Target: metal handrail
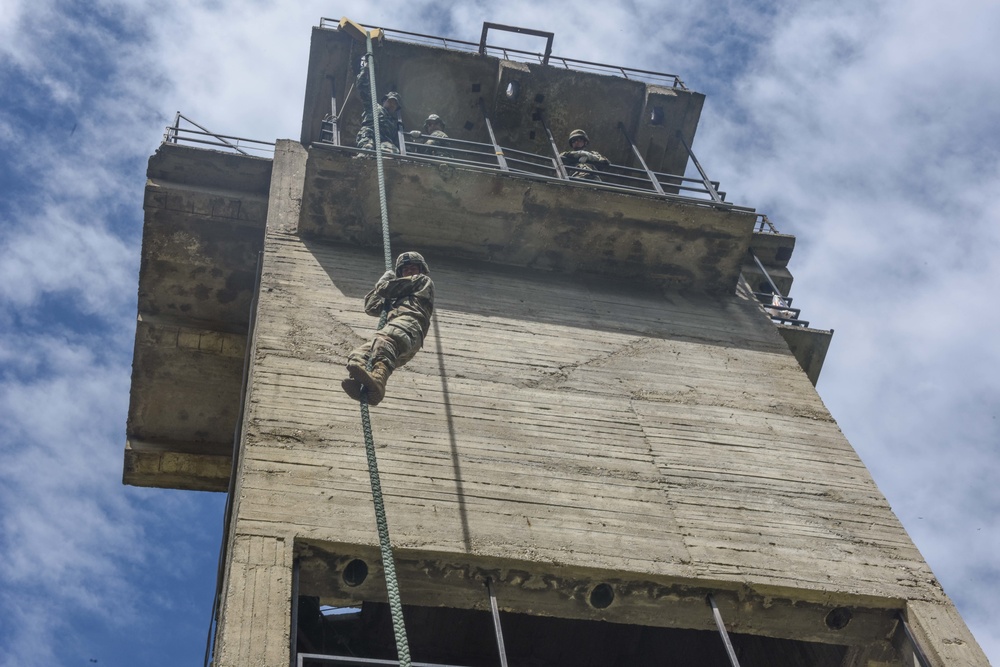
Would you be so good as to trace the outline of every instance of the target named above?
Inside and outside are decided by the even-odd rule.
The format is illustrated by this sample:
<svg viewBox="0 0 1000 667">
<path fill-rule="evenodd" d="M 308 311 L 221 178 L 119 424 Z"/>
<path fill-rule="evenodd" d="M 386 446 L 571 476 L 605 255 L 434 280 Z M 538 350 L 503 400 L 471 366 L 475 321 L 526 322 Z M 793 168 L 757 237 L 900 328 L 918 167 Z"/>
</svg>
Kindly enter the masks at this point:
<svg viewBox="0 0 1000 667">
<path fill-rule="evenodd" d="M 780 233 L 769 219 L 767 215 L 759 213 L 757 215 L 757 220 L 755 224 L 754 232 L 761 233 L 771 233 L 776 234 Z"/>
<path fill-rule="evenodd" d="M 809 327 L 809 322 L 800 319 L 801 309 L 791 307 L 792 299 L 782 294 L 764 266 L 753 250 L 748 248 L 747 252 L 753 260 L 768 282 L 771 292 L 752 291 L 753 295 L 763 304 L 765 313 L 776 323 L 805 327 Z"/>
<path fill-rule="evenodd" d="M 558 56 L 549 55 L 547 65 L 554 66 L 553 61 L 558 62 L 565 69 L 620 76 L 627 79 L 667 86 L 687 91 L 688 89 L 678 75 L 674 74 L 594 62 Z M 363 27 L 381 29 L 386 35 L 405 42 L 442 47 L 446 49 L 479 53 L 480 43 L 442 37 L 383 27 L 367 25 Z M 521 62 L 545 63 L 545 54 L 507 47 L 494 46 L 486 44 L 485 49 L 487 54 L 499 53 L 503 59 Z M 340 20 L 321 16 L 319 29 L 337 29 Z"/>
<path fill-rule="evenodd" d="M 720 207 L 730 210 L 753 211 L 747 208 L 720 201 L 712 197 L 712 190 L 684 183 L 702 184 L 705 180 L 658 172 L 648 172 L 655 176 L 665 189 L 678 192 L 657 192 L 647 178 L 639 178 L 631 175 L 645 172 L 625 165 L 611 164 L 605 170 L 592 172 L 602 180 L 571 176 L 574 171 L 571 165 L 567 167 L 567 176 L 562 176 L 553 158 L 502 146 L 496 147 L 491 144 L 452 138 L 439 138 L 419 133 L 418 139 L 434 138 L 438 143 L 431 148 L 408 136 L 404 143 L 407 151 L 406 156 L 386 155 L 387 159 L 409 159 L 453 164 L 526 175 L 535 178 L 569 181 L 595 187 L 626 192 L 640 192 L 658 197 Z M 330 147 L 333 143 L 325 139 L 330 133 L 325 128 L 318 143 Z M 507 166 L 503 167 L 497 157 L 497 147 L 503 153 Z M 353 152 L 365 154 L 371 151 L 351 147 L 340 147 Z M 708 196 L 700 198 L 680 193 L 695 193 Z M 522 166 L 515 169 L 514 164 Z"/>
<path fill-rule="evenodd" d="M 247 156 L 253 155 L 274 155 L 275 142 L 270 142 L 216 133 L 210 131 L 177 111 L 174 124 L 165 128 L 163 143 L 184 144 L 200 144 L 214 146 Z M 180 121 L 185 121 L 198 129 L 182 127 Z"/>
<path fill-rule="evenodd" d="M 391 660 L 319 654 L 298 653 L 296 667 L 304 667 L 309 663 L 318 663 L 356 667 L 397 667 L 401 663 L 397 660 Z M 461 667 L 457 666 L 435 663 L 411 662 L 412 667 Z"/>
</svg>

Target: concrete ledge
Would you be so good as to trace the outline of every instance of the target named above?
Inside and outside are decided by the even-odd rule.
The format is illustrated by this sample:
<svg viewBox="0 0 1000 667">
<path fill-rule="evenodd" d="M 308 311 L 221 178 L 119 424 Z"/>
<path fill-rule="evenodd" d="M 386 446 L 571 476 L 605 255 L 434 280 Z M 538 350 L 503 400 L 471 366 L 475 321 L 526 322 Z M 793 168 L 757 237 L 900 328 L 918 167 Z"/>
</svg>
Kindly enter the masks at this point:
<svg viewBox="0 0 1000 667">
<path fill-rule="evenodd" d="M 124 458 L 123 483 L 135 486 L 167 488 L 186 490 L 225 492 L 228 488 L 232 462 L 231 456 L 161 452 L 136 451 L 127 444 Z"/>
</svg>

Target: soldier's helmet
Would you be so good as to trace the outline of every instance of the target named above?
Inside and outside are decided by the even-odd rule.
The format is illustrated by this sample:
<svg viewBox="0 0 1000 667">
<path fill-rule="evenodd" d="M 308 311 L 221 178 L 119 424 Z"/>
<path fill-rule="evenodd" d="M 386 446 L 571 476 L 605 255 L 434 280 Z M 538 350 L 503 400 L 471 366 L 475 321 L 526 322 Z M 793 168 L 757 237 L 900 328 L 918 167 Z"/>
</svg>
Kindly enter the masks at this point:
<svg viewBox="0 0 1000 667">
<path fill-rule="evenodd" d="M 381 102 L 383 104 L 389 99 L 394 99 L 400 109 L 403 107 L 401 97 L 399 93 L 395 91 L 390 91 L 382 97 Z"/>
<path fill-rule="evenodd" d="M 446 126 L 446 125 L 439 115 L 435 114 L 430 114 L 425 121 L 424 128 L 426 129 L 430 123 L 435 122 L 441 125 L 443 130 Z"/>
<path fill-rule="evenodd" d="M 570 133 L 568 141 L 569 144 L 572 148 L 572 143 L 575 138 L 582 138 L 589 146 L 589 138 L 585 131 L 581 129 L 575 129 Z"/>
<path fill-rule="evenodd" d="M 426 261 L 420 253 L 411 251 L 400 254 L 397 258 L 395 262 L 394 268 L 396 276 L 400 278 L 403 266 L 410 264 L 414 264 L 418 266 L 423 274 L 429 274 L 429 267 Z"/>
</svg>

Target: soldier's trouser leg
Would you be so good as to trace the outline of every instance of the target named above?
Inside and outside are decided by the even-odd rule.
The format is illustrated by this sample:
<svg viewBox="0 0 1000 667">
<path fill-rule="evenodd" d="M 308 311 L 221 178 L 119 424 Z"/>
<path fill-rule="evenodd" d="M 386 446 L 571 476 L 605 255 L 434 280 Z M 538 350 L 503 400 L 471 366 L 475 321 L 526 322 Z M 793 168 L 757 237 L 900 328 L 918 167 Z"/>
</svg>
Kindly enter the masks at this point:
<svg viewBox="0 0 1000 667">
<path fill-rule="evenodd" d="M 585 163 L 573 167 L 578 170 L 571 174 L 573 178 L 583 179 L 597 181 L 601 181 L 601 178 L 597 174 L 595 169 L 590 163 Z"/>
<path fill-rule="evenodd" d="M 368 388 L 370 404 L 377 405 L 384 395 L 386 382 L 394 369 L 408 362 L 422 346 L 422 331 L 417 324 L 404 322 L 398 323 L 390 323 L 376 333 L 372 341 L 353 350 L 349 354 L 347 367 L 352 380 Z M 360 398 L 359 386 L 346 381 L 342 385 L 345 391 L 356 400 Z M 367 362 L 370 356 L 372 360 L 372 371 L 367 370 Z"/>
<path fill-rule="evenodd" d="M 368 150 L 374 150 L 374 132 L 372 128 L 368 127 L 363 127 L 357 132 L 356 143 L 357 147 Z"/>
</svg>

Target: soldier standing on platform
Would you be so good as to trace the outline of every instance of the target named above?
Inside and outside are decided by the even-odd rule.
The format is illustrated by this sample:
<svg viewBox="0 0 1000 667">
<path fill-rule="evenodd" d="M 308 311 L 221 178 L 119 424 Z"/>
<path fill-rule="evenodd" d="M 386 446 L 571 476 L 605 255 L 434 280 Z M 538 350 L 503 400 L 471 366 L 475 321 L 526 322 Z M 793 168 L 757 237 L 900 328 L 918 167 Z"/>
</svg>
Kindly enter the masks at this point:
<svg viewBox="0 0 1000 667">
<path fill-rule="evenodd" d="M 369 150 L 375 150 L 375 139 L 374 124 L 377 120 L 378 124 L 383 151 L 395 153 L 399 153 L 399 133 L 400 125 L 397 116 L 402 107 L 401 98 L 398 92 L 392 91 L 381 97 L 381 106 L 376 107 L 377 119 L 373 119 L 371 107 L 371 91 L 366 56 L 361 63 L 361 71 L 358 76 L 356 84 L 362 104 L 361 127 L 358 132 L 356 140 L 357 147 Z"/>
<path fill-rule="evenodd" d="M 445 127 L 445 123 L 438 114 L 430 114 L 424 123 L 422 135 L 424 135 L 422 142 L 426 147 L 443 146 L 445 142 L 439 141 L 442 139 L 447 139 L 448 135 L 444 131 Z M 429 155 L 440 156 L 444 156 L 445 152 L 432 148 L 420 148 L 417 152 Z M 415 131 L 412 133 L 416 138 L 420 139 L 421 133 Z"/>
<path fill-rule="evenodd" d="M 560 158 L 567 169 L 568 175 L 572 178 L 576 178 L 600 181 L 600 177 L 594 172 L 605 169 L 610 163 L 604 156 L 595 151 L 587 150 L 589 143 L 589 138 L 584 130 L 576 129 L 571 132 L 568 140 L 571 150 L 560 153 Z"/>
</svg>

